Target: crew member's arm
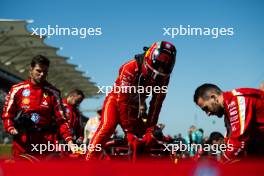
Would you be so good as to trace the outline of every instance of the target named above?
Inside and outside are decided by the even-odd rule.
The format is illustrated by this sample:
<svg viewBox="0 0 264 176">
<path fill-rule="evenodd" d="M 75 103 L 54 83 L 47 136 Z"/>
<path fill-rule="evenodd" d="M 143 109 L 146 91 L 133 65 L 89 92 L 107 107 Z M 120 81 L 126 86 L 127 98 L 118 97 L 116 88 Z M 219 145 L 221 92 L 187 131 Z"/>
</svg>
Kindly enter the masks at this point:
<svg viewBox="0 0 264 176">
<path fill-rule="evenodd" d="M 161 82 L 159 86 L 160 88 L 159 93 L 157 93 L 153 92 L 153 95 L 151 100 L 150 103 L 148 114 L 148 118 L 149 120 L 148 125 L 151 129 L 152 128 L 157 124 L 162 105 L 165 98 L 168 90 L 165 90 L 165 88 L 168 88 L 169 78 L 169 77 L 165 79 L 164 79 L 162 83 Z"/>
<path fill-rule="evenodd" d="M 249 125 L 253 115 L 253 110 L 252 101 L 248 98 L 243 97 L 245 96 L 236 96 L 233 101 L 235 102 L 234 106 L 229 108 L 228 116 L 229 114 L 230 131 L 230 135 L 228 139 L 227 140 L 227 148 L 222 158 L 222 161 L 226 163 L 231 162 L 240 158 L 244 153 L 249 137 L 247 133 L 246 133 L 248 126 Z"/>
<path fill-rule="evenodd" d="M 156 139 L 153 134 L 155 129 L 155 127 L 158 121 L 160 111 L 164 100 L 166 96 L 168 83 L 169 83 L 169 77 L 165 79 L 159 85 L 160 89 L 159 90 L 159 94 L 157 91 L 156 93 L 154 92 L 158 90 L 154 88 L 153 90 L 152 99 L 151 98 L 148 114 L 148 124 L 147 122 L 148 127 L 144 136 L 142 140 L 145 144 L 147 146 L 151 146 L 152 144 Z M 164 89 L 165 87 L 166 89 L 166 90 Z"/>
<path fill-rule="evenodd" d="M 15 117 L 17 112 L 16 101 L 16 95 L 19 90 L 19 89 L 13 86 L 6 97 L 6 99 L 3 110 L 2 117 L 4 128 L 7 132 L 13 135 L 17 134 L 18 133 L 14 126 L 13 121 L 14 117 Z"/>
</svg>

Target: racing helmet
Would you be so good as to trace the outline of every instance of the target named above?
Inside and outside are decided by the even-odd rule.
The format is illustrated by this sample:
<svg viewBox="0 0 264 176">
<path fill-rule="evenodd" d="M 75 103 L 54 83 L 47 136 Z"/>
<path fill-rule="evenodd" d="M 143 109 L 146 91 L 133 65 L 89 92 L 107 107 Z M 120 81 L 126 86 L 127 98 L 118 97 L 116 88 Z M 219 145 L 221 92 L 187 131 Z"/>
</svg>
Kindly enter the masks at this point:
<svg viewBox="0 0 264 176">
<path fill-rule="evenodd" d="M 171 43 L 164 41 L 160 41 L 162 42 L 156 42 L 153 44 L 148 48 L 145 47 L 144 50 L 146 50 L 146 52 L 144 58 L 144 65 L 147 71 L 147 75 L 151 77 L 154 81 L 157 77 L 165 77 L 170 75 L 172 71 L 175 64 L 176 58 L 176 50 L 175 46 Z"/>
</svg>

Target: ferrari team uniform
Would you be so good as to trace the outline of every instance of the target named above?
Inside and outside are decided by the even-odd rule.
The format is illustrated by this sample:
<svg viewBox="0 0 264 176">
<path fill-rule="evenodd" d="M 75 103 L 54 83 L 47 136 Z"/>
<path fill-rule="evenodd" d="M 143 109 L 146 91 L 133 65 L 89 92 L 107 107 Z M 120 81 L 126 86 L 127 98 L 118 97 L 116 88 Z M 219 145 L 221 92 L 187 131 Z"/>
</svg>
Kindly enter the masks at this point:
<svg viewBox="0 0 264 176">
<path fill-rule="evenodd" d="M 67 103 L 67 99 L 63 99 L 63 104 L 65 111 L 66 116 L 68 120 L 68 123 L 70 127 L 71 132 L 73 136 L 73 138 L 78 139 L 78 138 L 82 140 L 83 140 L 83 128 L 81 118 L 81 114 L 77 107 L 75 107 Z"/>
<path fill-rule="evenodd" d="M 39 155 L 38 151 L 33 150 L 32 144 L 41 144 L 54 143 L 57 130 L 58 128 L 60 133 L 64 140 L 68 142 L 72 139 L 68 124 L 65 117 L 60 97 L 60 92 L 54 87 L 50 84 L 46 82 L 39 86 L 33 84 L 28 80 L 18 84 L 13 85 L 6 98 L 6 101 L 3 110 L 2 118 L 5 130 L 9 132 L 16 127 L 18 134 L 14 135 L 13 144 L 13 156 L 22 156 L 28 158 L 30 160 L 31 155 L 26 155 L 28 154 Z"/>
<path fill-rule="evenodd" d="M 229 92 L 224 92 L 223 96 L 224 98 L 225 118 L 225 122 L 227 129 L 227 146 L 229 146 L 224 154 L 224 159 L 228 161 L 238 158 L 246 152 L 248 156 L 263 156 L 264 152 L 263 150 L 264 148 L 264 92 L 260 90 L 256 89 L 248 88 L 239 88 Z"/>
</svg>

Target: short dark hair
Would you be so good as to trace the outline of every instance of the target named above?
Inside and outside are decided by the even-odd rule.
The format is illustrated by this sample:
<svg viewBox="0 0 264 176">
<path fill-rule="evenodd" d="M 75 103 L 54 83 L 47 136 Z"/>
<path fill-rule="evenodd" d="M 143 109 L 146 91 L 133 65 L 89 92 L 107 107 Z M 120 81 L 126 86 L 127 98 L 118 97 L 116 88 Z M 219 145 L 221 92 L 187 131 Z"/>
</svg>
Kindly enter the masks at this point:
<svg viewBox="0 0 264 176">
<path fill-rule="evenodd" d="M 201 128 L 197 129 L 203 134 L 204 134 L 204 130 Z"/>
<path fill-rule="evenodd" d="M 82 91 L 79 89 L 75 89 L 71 90 L 68 94 L 68 96 L 75 95 L 81 95 L 83 99 L 84 97 L 85 99 L 85 96 L 83 92 L 84 91 Z"/>
<path fill-rule="evenodd" d="M 32 69 L 33 68 L 38 64 L 39 65 L 44 65 L 49 67 L 50 62 L 48 58 L 42 55 L 37 55 L 34 57 L 33 58 L 30 65 L 31 65 Z"/>
<path fill-rule="evenodd" d="M 212 144 L 213 140 L 216 140 L 217 141 L 221 139 L 224 139 L 224 137 L 220 132 L 214 131 L 216 132 L 212 132 L 210 135 L 208 140 L 209 144 Z"/>
<path fill-rule="evenodd" d="M 213 84 L 207 83 L 204 84 L 198 87 L 195 91 L 193 99 L 196 104 L 197 104 L 198 100 L 200 97 L 206 100 L 209 99 L 208 94 L 209 91 L 212 91 L 218 94 L 219 96 L 222 92 L 222 90 L 217 86 Z"/>
</svg>

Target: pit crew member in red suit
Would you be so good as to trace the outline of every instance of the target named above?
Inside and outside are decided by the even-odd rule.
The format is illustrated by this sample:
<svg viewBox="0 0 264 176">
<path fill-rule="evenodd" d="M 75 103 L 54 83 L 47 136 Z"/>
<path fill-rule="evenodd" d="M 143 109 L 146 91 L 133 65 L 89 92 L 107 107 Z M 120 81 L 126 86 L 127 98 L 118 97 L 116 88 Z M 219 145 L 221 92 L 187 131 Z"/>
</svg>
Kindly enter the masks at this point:
<svg viewBox="0 0 264 176">
<path fill-rule="evenodd" d="M 236 161 L 234 160 L 239 160 L 245 156 L 258 157 L 263 157 L 264 155 L 264 92 L 258 89 L 248 88 L 241 88 L 235 89 L 231 91 L 223 92 L 218 86 L 211 84 L 203 84 L 196 89 L 194 96 L 194 101 L 208 116 L 215 115 L 219 117 L 225 116 L 225 123 L 227 130 L 227 148 L 222 158 L 222 162 L 226 163 Z"/>
<path fill-rule="evenodd" d="M 73 139 L 77 142 L 75 143 L 82 144 L 83 142 L 83 127 L 81 119 L 81 114 L 78 108 L 79 104 L 80 105 L 84 98 L 85 97 L 83 92 L 82 91 L 78 89 L 73 89 L 75 90 L 70 91 L 65 99 L 63 99 L 63 104 L 68 121 L 68 123 L 70 126 L 71 131 L 73 136 Z"/>
<path fill-rule="evenodd" d="M 72 137 L 64 114 L 60 96 L 60 91 L 46 81 L 46 79 L 50 62 L 47 58 L 41 55 L 37 55 L 32 59 L 29 71 L 29 79 L 15 85 L 13 85 L 6 98 L 6 101 L 3 109 L 2 118 L 5 130 L 13 136 L 13 155 L 16 159 L 23 158 L 32 161 L 38 160 L 35 156 L 41 157 L 38 149 L 34 149 L 33 145 L 52 143 L 56 140 L 54 137 L 57 130 L 53 130 L 55 125 L 59 128 L 60 134 L 63 138 L 68 143 L 70 148 L 73 149 Z"/>
</svg>

